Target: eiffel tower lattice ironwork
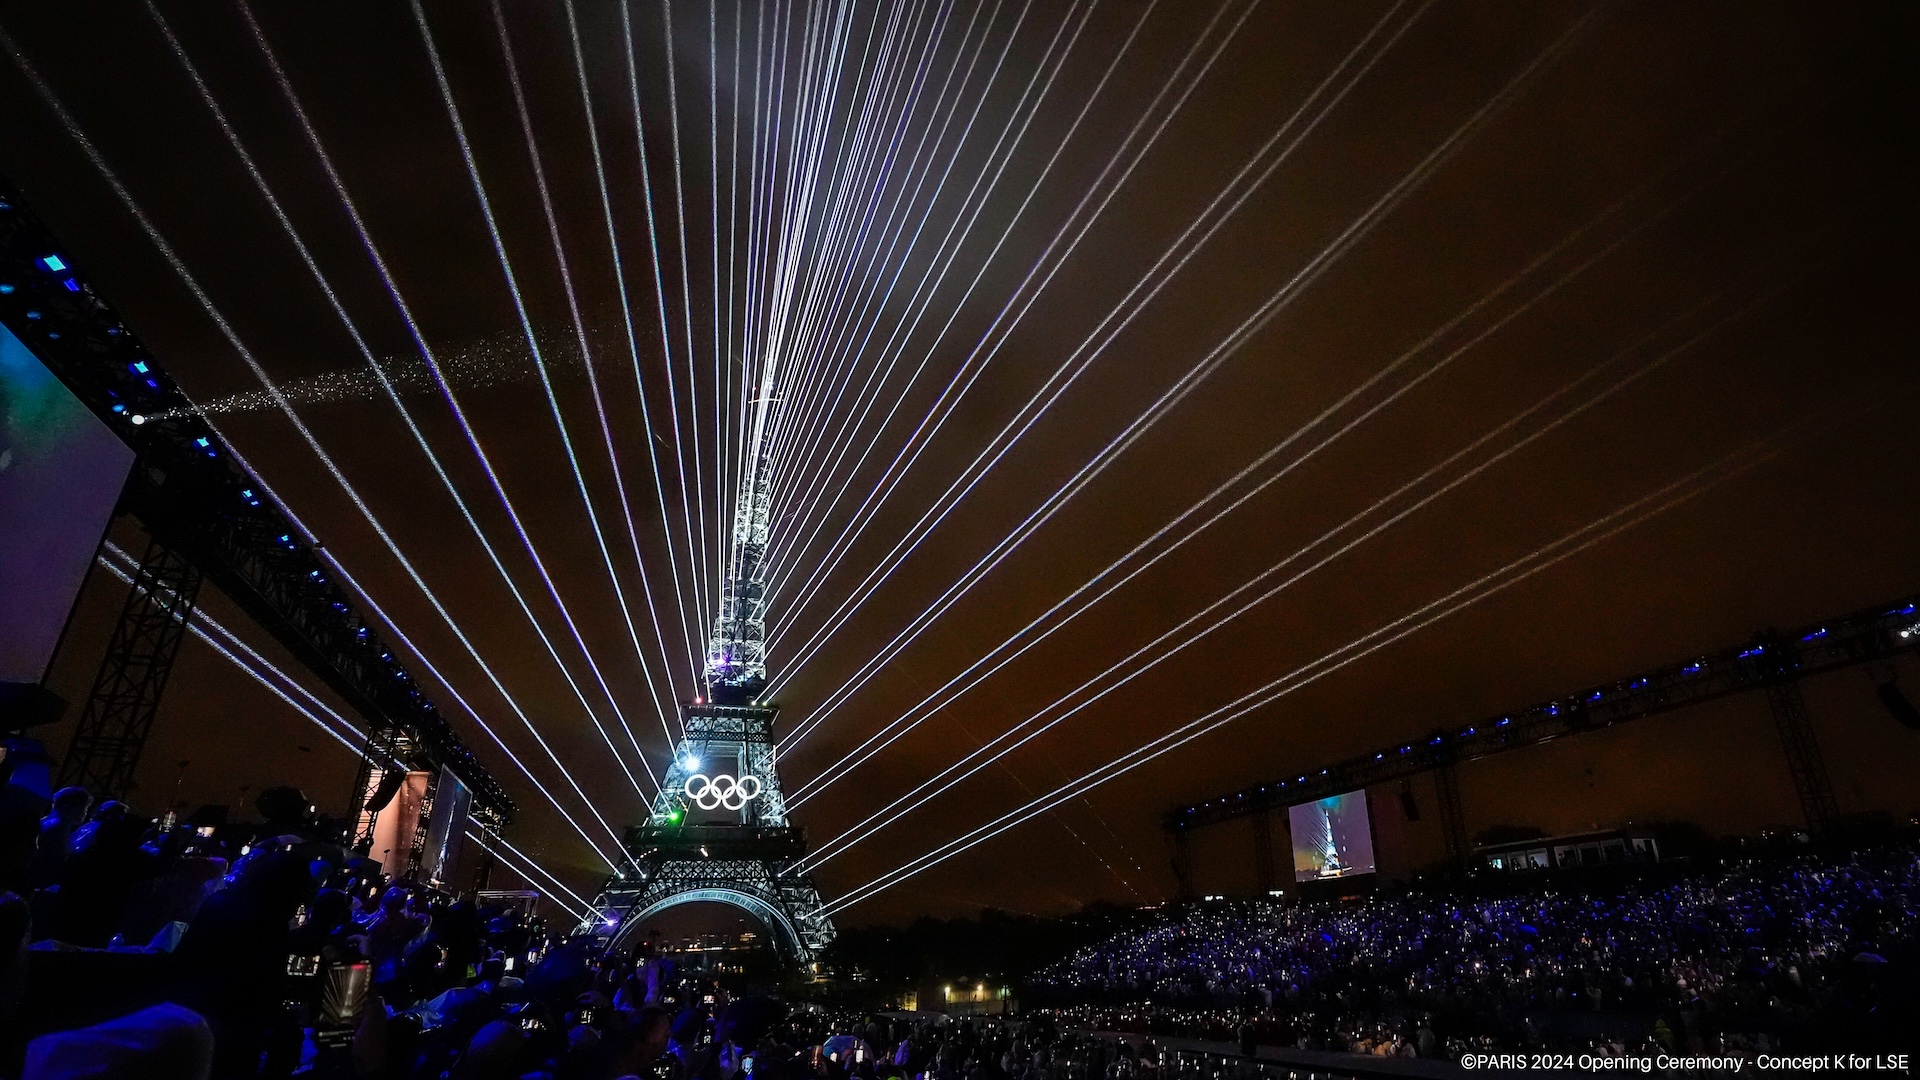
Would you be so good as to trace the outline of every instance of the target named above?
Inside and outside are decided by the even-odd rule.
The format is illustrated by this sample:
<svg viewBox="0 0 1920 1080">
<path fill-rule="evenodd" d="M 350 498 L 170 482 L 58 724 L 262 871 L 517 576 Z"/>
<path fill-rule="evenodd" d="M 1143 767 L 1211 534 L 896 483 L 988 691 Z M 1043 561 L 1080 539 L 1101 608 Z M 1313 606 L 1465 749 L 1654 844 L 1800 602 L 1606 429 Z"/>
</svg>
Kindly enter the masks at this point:
<svg viewBox="0 0 1920 1080">
<path fill-rule="evenodd" d="M 811 876 L 794 868 L 806 851 L 802 829 L 789 823 L 775 764 L 771 731 L 778 709 L 749 703 L 701 703 L 684 708 L 685 731 L 646 823 L 627 829 L 624 844 L 629 863 L 604 886 L 594 903 L 597 932 L 611 936 L 610 948 L 623 948 L 650 917 L 681 904 L 704 901 L 726 903 L 746 911 L 767 926 L 777 952 L 798 964 L 812 963 L 835 935 Z"/>
<path fill-rule="evenodd" d="M 767 685 L 763 559 L 767 548 L 771 469 L 765 457 L 765 436 L 772 391 L 772 365 L 766 365 L 749 439 L 751 468 L 743 478 L 736 505 L 729 567 L 705 658 L 706 699 L 682 707 L 683 732 L 646 822 L 628 829 L 623 841 L 628 863 L 609 880 L 593 904 L 594 933 L 611 936 L 609 949 L 621 949 L 650 917 L 677 905 L 710 900 L 739 907 L 767 926 L 777 951 L 793 962 L 810 964 L 835 936 L 812 878 L 796 865 L 806 851 L 802 830 L 788 822 L 772 736 L 778 709 L 760 699 Z"/>
</svg>

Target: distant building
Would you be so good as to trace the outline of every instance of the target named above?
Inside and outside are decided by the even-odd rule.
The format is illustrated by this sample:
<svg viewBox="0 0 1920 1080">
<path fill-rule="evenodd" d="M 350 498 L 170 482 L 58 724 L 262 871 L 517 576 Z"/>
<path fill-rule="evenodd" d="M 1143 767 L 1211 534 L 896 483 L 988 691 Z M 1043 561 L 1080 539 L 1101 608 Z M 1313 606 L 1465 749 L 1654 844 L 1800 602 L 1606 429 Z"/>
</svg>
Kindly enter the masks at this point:
<svg viewBox="0 0 1920 1080">
<path fill-rule="evenodd" d="M 1487 869 L 1500 872 L 1527 872 L 1657 863 L 1662 859 L 1658 841 L 1647 831 L 1630 829 L 1604 831 L 1510 842 L 1484 846 L 1478 849 L 1478 861 Z"/>
<path fill-rule="evenodd" d="M 902 998 L 901 1007 L 908 1011 L 938 1012 L 953 1015 L 1007 1015 L 1017 1011 L 1017 1002 L 1008 986 L 995 987 L 984 981 L 963 979 L 953 980 L 925 979 L 917 987 Z"/>
</svg>

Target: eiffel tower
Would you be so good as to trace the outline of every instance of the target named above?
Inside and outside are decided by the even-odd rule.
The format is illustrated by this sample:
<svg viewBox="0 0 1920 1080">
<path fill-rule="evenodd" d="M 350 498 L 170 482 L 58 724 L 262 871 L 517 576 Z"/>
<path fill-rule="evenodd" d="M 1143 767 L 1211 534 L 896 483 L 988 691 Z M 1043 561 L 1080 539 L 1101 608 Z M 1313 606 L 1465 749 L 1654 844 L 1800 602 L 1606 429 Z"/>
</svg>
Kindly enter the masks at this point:
<svg viewBox="0 0 1920 1080">
<path fill-rule="evenodd" d="M 609 949 L 624 948 L 648 918 L 683 903 L 705 901 L 732 904 L 766 925 L 776 950 L 788 961 L 807 966 L 833 940 L 834 930 L 810 876 L 794 867 L 806 851 L 802 829 L 789 823 L 775 759 L 772 731 L 778 708 L 760 699 L 767 684 L 762 562 L 767 545 L 770 481 L 763 449 L 769 386 L 764 384 L 750 442 L 754 468 L 744 477 L 736 506 L 731 560 L 704 663 L 707 698 L 682 707 L 683 733 L 646 822 L 629 828 L 623 840 L 628 863 L 613 875 L 594 902 L 595 933 L 610 936 Z"/>
</svg>

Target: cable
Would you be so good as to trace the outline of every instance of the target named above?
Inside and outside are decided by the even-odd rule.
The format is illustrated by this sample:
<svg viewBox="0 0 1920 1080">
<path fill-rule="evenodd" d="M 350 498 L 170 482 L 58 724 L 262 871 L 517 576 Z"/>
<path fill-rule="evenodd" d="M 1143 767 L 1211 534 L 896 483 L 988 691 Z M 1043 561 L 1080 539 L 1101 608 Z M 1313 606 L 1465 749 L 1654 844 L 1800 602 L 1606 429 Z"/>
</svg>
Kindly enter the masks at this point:
<svg viewBox="0 0 1920 1080">
<path fill-rule="evenodd" d="M 959 501 L 1008 451 L 1011 447 L 1085 370 L 1164 286 L 1247 200 L 1252 194 L 1291 154 L 1344 97 L 1371 69 L 1373 65 L 1418 19 L 1424 7 L 1409 16 L 1363 65 L 1349 77 L 1346 83 L 1268 165 L 1266 169 L 1214 222 L 1211 226 L 1187 247 L 1186 253 L 1178 258 L 1144 296 L 1139 296 L 1195 232 L 1279 141 L 1291 133 L 1328 89 L 1332 87 L 1344 72 L 1363 55 L 1374 39 L 1390 25 L 1398 10 L 1397 6 L 1387 13 L 1316 88 L 1260 150 L 1255 153 L 1214 199 L 1160 257 L 1140 280 L 1069 355 L 1046 382 L 936 501 L 875 566 L 800 649 L 792 662 L 788 665 L 785 678 L 790 678 L 818 649 L 831 631 L 842 625 L 855 609 L 874 593 L 889 575 L 945 517 Z M 1374 218 L 1384 208 L 1389 208 L 1394 191 L 1398 191 L 1421 171 L 1417 166 L 1394 190 L 1325 249 L 1308 265 L 1310 269 L 1345 251 L 1340 245 L 1351 238 L 1354 231 Z M 799 609 L 824 580 L 824 574 L 832 569 L 829 565 L 811 575 L 812 585 L 802 590 L 802 597 L 792 606 Z M 1108 461 L 1119 439 L 1107 447 L 1087 468 L 1097 470 L 1102 456 Z M 1096 348 L 1094 342 L 1117 319 L 1121 320 Z M 1061 493 L 1057 492 L 1035 514 L 1043 513 L 1048 505 L 1056 505 Z M 1015 439 L 995 449 L 1011 430 Z M 883 490 L 877 484 L 868 501 L 879 496 Z M 788 737 L 789 748 L 801 734 L 796 729 L 796 735 Z M 1029 298 L 1028 307 L 1039 294 L 1037 290 Z M 1064 382 L 1059 381 L 1070 369 L 1074 369 Z M 843 558 L 847 549 L 843 548 L 837 558 Z M 862 672 L 871 672 L 869 665 L 863 667 Z M 1039 402 L 1051 389 L 1051 396 Z M 1039 403 L 1039 410 L 1027 415 Z M 1053 272 L 1057 273 L 1061 263 L 1057 263 Z M 1299 283 L 1297 277 L 1289 286 Z M 1279 302 L 1277 296 L 1269 305 Z M 769 691 L 777 691 L 777 685 Z"/>
<path fill-rule="evenodd" d="M 362 756 L 361 747 L 368 745 L 366 735 L 283 671 L 261 656 L 228 628 L 200 608 L 190 620 L 176 613 L 173 618 L 237 668 L 339 742 L 356 758 Z M 96 554 L 96 561 L 129 587 L 137 587 L 134 576 L 115 559 L 137 568 L 137 560 L 108 540 L 104 545 L 114 558 Z M 493 838 L 566 893 L 582 903 L 587 903 L 537 863 L 497 835 Z M 292 697 L 273 681 L 267 678 L 265 672 L 270 672 L 330 717 L 330 723 Z M 215 640 L 208 627 L 225 639 L 228 645 Z M 334 723 L 345 729 L 351 740 L 335 729 Z M 404 768 L 404 763 L 392 760 L 388 765 Z M 237 655 L 234 648 L 246 653 L 247 660 Z M 532 879 L 523 873 L 522 877 L 532 883 Z M 569 908 L 569 914 L 579 914 Z"/>
<path fill-rule="evenodd" d="M 1751 444 L 1559 538 L 1351 642 L 1169 732 L 1131 750 L 1007 814 L 866 883 L 823 907 L 823 914 L 835 914 L 1043 812 L 1052 805 L 1100 786 L 1453 614 L 1517 584 L 1593 546 L 1744 473 L 1781 452 L 1763 443 Z"/>
<path fill-rule="evenodd" d="M 1485 120 L 1514 99 L 1520 88 L 1593 19 L 1592 11 L 1551 44 L 1305 265 L 1259 308 L 1237 327 L 1226 343 L 1201 360 L 1028 517 L 915 620 L 835 692 L 834 697 L 853 692 L 867 680 L 1027 538 L 1190 393 L 1196 385 L 1218 368 L 1232 351 L 1273 319 L 1440 167 Z M 804 729 L 797 729 L 787 748 L 804 735 Z"/>
<path fill-rule="evenodd" d="M 698 670 L 694 657 L 703 650 L 696 637 L 704 633 L 707 607 L 704 595 L 704 571 L 696 549 L 694 516 L 686 485 L 687 468 L 683 452 L 676 383 L 673 373 L 672 345 L 659 249 L 659 240 L 645 140 L 645 130 L 640 107 L 637 66 L 634 58 L 632 25 L 626 0 L 620 6 L 630 102 L 635 124 L 635 138 L 642 178 L 642 200 L 645 211 L 663 354 L 663 370 L 667 383 L 669 413 L 674 435 L 675 468 L 686 540 L 688 576 L 692 584 L 694 619 L 684 621 L 689 662 Z M 654 434 L 643 379 L 636 357 L 635 372 L 650 455 L 654 453 Z M 662 529 L 667 533 L 669 557 L 675 563 L 663 492 L 656 481 L 656 490 L 661 501 Z M 674 577 L 677 597 L 681 575 L 675 564 Z"/>
<path fill-rule="evenodd" d="M 592 722 L 614 754 L 616 760 L 639 794 L 640 790 L 637 780 L 627 767 L 584 694 L 560 657 L 557 650 L 536 617 L 455 485 L 438 456 L 431 447 L 384 370 L 374 356 L 370 347 L 329 281 L 319 267 L 310 250 L 290 219 L 253 158 L 246 148 L 190 58 L 157 7 L 151 0 L 144 0 L 147 11 L 165 38 L 176 58 L 187 74 L 260 193 L 298 253 L 363 358 L 367 366 L 400 415 L 405 425 L 474 535 L 488 556 L 500 578 L 507 586 L 524 616 Z M 480 457 L 483 467 L 494 482 L 494 489 L 518 531 L 524 546 L 537 565 L 544 568 L 526 533 L 519 529 L 518 516 L 493 476 L 490 464 L 469 429 L 469 441 Z M 612 702 L 612 697 L 590 654 L 586 653 L 585 645 L 564 603 L 549 580 L 549 592 L 559 606 L 563 617 L 573 635 L 576 644 L 580 647 L 602 690 Z M 451 401 L 453 397 L 451 389 L 441 377 L 437 364 L 429 350 L 422 345 L 422 355 L 444 396 Z M 251 24 L 251 14 L 243 4 L 242 9 Z M 269 53 L 269 58 L 278 73 L 278 66 Z M 403 315 L 411 316 L 402 306 Z M 305 111 L 298 110 L 303 120 Z M 357 211 L 354 216 L 358 225 Z M 289 84 L 284 89 L 291 91 Z M 370 241 L 365 245 L 371 249 Z M 464 428 L 464 415 L 461 419 Z M 424 341 L 416 337 L 417 342 Z"/>
<path fill-rule="evenodd" d="M 1592 380 L 1719 299 L 1725 290 L 1700 302 L 1584 372 L 1279 561 L 1062 696 L 887 807 L 809 853 L 802 865 L 816 866 L 891 823 L 1184 650 L 1553 431 L 1634 384 L 1752 310 L 1767 294 L 1711 324 L 1385 519 L 1308 566 L 1163 651 L 1046 723 L 1032 727 L 1043 717 L 1328 542 Z M 893 814 L 894 808 L 985 754 L 973 767 Z M 851 841 L 845 838 L 875 819 L 891 814 Z M 1023 731 L 1027 733 L 998 750 L 992 747 Z"/>
<path fill-rule="evenodd" d="M 1392 391 L 1334 433 L 1297 456 L 1149 558 L 924 713 L 928 705 L 1214 501 L 1225 495 L 1298 441 L 1552 261 L 1578 241 L 1653 191 L 1660 181 L 1719 141 L 1718 133 L 1592 217 L 1292 432 L 1034 619 L 847 754 L 789 794 L 794 807 L 827 786 L 843 779 L 859 764 L 871 758 L 867 747 L 899 729 L 876 753 L 1035 646 L 1335 442 L 1557 292 L 1724 175 L 1717 172 L 1627 228 L 1602 247 Z"/>
<path fill-rule="evenodd" d="M 618 843 L 618 836 L 600 816 L 594 804 L 585 797 L 552 750 L 488 666 L 480 658 L 476 649 L 390 535 L 374 516 L 347 479 L 245 344 L 168 242 L 109 166 L 91 140 L 73 119 L 38 72 L 19 49 L 12 36 L 0 27 L 0 43 L 33 85 L 37 93 L 108 184 L 151 242 L 190 291 L 225 339 L 271 395 L 322 464 L 334 478 L 381 540 L 480 668 L 570 784 L 607 831 Z M 476 722 L 510 758 L 589 843 L 594 843 L 575 819 L 566 813 L 492 728 L 476 713 L 469 710 Z M 258 470 L 250 470 L 263 490 L 272 491 Z M 240 456 L 223 434 L 222 440 L 238 461 Z M 284 508 L 287 504 L 276 495 L 275 499 Z M 329 557 L 329 565 L 338 565 Z"/>
<path fill-rule="evenodd" d="M 490 6 L 521 130 L 559 272 L 561 286 L 581 354 L 617 494 L 631 542 L 638 558 L 638 539 L 620 465 L 566 255 L 500 1 L 492 0 Z M 631 607 L 611 555 L 549 377 L 534 341 L 534 334 L 519 295 L 504 247 L 499 241 L 492 214 L 448 86 L 423 18 L 419 27 L 434 57 L 434 66 L 474 184 L 520 314 L 572 471 L 635 655 L 655 705 L 670 755 L 676 739 L 667 719 L 669 710 L 660 698 L 633 620 Z M 645 756 L 616 702 L 614 709 L 644 766 Z M 644 565 L 639 574 L 645 583 Z"/>
</svg>

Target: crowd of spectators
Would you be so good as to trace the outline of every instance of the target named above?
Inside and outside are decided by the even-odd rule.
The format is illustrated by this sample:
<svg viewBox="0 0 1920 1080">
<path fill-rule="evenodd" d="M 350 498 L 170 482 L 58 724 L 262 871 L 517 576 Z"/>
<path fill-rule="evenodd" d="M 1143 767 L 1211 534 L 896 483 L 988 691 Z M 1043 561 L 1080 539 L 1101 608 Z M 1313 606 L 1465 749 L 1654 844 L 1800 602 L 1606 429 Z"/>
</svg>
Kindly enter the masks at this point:
<svg viewBox="0 0 1920 1080">
<path fill-rule="evenodd" d="M 137 1076 L 141 1077 L 422 1076 L 518 1077 L 568 1060 L 573 1077 L 634 1076 L 660 1055 L 646 1040 L 664 1040 L 665 1015 L 638 998 L 615 1010 L 609 998 L 629 971 L 601 967 L 588 947 L 567 948 L 541 924 L 511 907 L 484 909 L 424 883 L 390 881 L 377 863 L 340 847 L 336 828 L 301 818 L 311 808 L 289 788 L 261 800 L 270 822 L 250 829 L 199 829 L 138 817 L 123 804 L 66 788 L 24 815 L 25 800 L 9 799 L 0 817 L 0 1077 Z M 609 1000 L 597 1014 L 595 992 Z"/>
<path fill-rule="evenodd" d="M 820 1046 L 820 1064 L 836 1080 L 843 1072 L 848 1080 L 1157 1080 L 1163 1069 L 1161 1049 L 1150 1040 L 1130 1042 L 1066 1028 L 1047 1017 L 1016 1019 L 985 1016 L 954 1018 L 887 1014 L 862 1016 L 825 1010 L 795 1013 L 780 1033 L 777 1054 L 789 1047 Z M 770 1080 L 802 1080 L 804 1075 L 822 1076 L 821 1066 L 808 1070 L 792 1070 Z"/>
<path fill-rule="evenodd" d="M 571 939 L 507 907 L 485 908 L 422 884 L 390 880 L 368 859 L 351 855 L 313 829 L 258 835 L 244 843 L 136 817 L 124 806 L 70 789 L 0 827 L 0 1075 L 45 1080 L 85 1077 L 193 1078 L 290 1077 L 414 1080 L 1128 1080 L 1142 1072 L 1139 1051 L 1038 1024 L 933 1020 L 788 1007 L 769 995 L 735 997 L 698 967 L 683 968 L 648 942 L 614 955 L 595 939 Z"/>
<path fill-rule="evenodd" d="M 71 788 L 32 808 L 0 805 L 0 1077 L 329 1077 L 472 1080 L 1154 1080 L 1166 1065 L 1156 1048 L 1088 1034 L 1106 1031 L 1385 1055 L 1453 1057 L 1470 1050 L 1735 1053 L 1898 1046 L 1920 1030 L 1920 851 L 1905 845 L 1842 856 L 1758 860 L 1600 892 L 1549 888 L 1505 897 L 1416 890 L 1306 903 L 1213 903 L 1159 911 L 1032 977 L 1027 1019 L 931 1019 L 788 1008 L 771 997 L 740 997 L 646 945 L 622 954 L 551 929 L 512 906 L 484 907 L 422 883 L 392 880 L 319 830 L 252 831 L 245 842 L 155 822 Z"/>
<path fill-rule="evenodd" d="M 1251 1025 L 1259 1043 L 1388 1055 L 1456 1057 L 1469 1049 L 1760 1052 L 1775 1048 L 1860 1047 L 1910 1042 L 1920 1027 L 1916 982 L 1920 975 L 1920 851 L 1904 846 L 1841 857 L 1808 856 L 1752 862 L 1599 893 L 1548 888 L 1519 895 L 1477 898 L 1453 892 L 1402 892 L 1311 903 L 1218 903 L 1173 911 L 1075 954 L 1035 976 L 1035 989 L 1072 1024 L 1226 1039 L 1235 1027 Z"/>
</svg>

